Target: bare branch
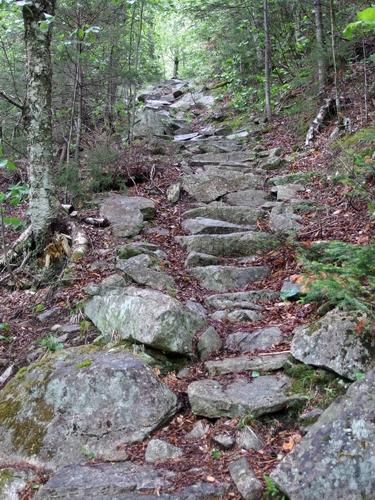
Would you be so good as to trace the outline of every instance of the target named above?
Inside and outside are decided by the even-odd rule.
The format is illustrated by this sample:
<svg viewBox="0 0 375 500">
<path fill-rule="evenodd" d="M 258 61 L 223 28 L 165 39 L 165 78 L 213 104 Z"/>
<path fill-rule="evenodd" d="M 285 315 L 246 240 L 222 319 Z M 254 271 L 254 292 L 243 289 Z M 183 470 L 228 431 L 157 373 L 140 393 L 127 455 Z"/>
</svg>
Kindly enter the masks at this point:
<svg viewBox="0 0 375 500">
<path fill-rule="evenodd" d="M 6 101 L 16 107 L 23 111 L 24 109 L 24 105 L 16 101 L 14 97 L 9 96 L 2 91 L 0 89 L 0 99 L 2 99 Z"/>
</svg>

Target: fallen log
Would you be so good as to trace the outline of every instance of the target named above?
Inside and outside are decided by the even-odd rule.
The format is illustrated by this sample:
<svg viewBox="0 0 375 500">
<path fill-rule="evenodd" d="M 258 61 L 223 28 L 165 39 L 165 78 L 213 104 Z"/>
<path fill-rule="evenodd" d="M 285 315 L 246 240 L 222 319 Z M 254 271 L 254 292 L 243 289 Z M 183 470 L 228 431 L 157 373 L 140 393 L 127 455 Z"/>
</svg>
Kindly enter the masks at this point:
<svg viewBox="0 0 375 500">
<path fill-rule="evenodd" d="M 76 262 L 82 259 L 86 253 L 88 249 L 88 240 L 84 231 L 81 227 L 73 223 L 70 223 L 72 243 L 70 259 L 72 262 Z"/>
<path fill-rule="evenodd" d="M 337 114 L 336 99 L 332 97 L 325 99 L 324 104 L 320 108 L 317 115 L 314 120 L 310 126 L 306 136 L 305 146 L 310 146 L 314 141 L 317 135 L 322 129 L 324 125 L 329 119 Z"/>
</svg>

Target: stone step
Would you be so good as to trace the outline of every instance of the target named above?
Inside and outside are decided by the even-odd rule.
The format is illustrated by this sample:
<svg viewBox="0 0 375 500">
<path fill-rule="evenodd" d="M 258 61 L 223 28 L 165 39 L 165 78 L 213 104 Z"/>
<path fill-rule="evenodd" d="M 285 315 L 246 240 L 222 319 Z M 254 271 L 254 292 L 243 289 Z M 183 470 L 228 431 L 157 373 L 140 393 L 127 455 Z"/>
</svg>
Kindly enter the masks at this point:
<svg viewBox="0 0 375 500">
<path fill-rule="evenodd" d="M 268 268 L 264 266 L 254 267 L 218 266 L 207 266 L 203 267 L 197 267 L 188 270 L 189 274 L 196 278 L 203 287 L 210 290 L 226 292 L 247 286 L 247 285 L 267 276 L 269 272 Z"/>
<path fill-rule="evenodd" d="M 186 219 L 182 224 L 183 229 L 191 234 L 228 234 L 237 232 L 250 231 L 256 230 L 256 227 L 252 226 L 246 226 L 232 223 L 224 221 L 201 217 L 198 217 L 193 219 Z"/>
<path fill-rule="evenodd" d="M 197 154 L 189 161 L 190 165 L 195 166 L 200 166 L 203 164 L 207 165 L 212 164 L 214 165 L 219 163 L 232 162 L 241 163 L 250 162 L 255 160 L 255 156 L 252 152 L 234 151 L 235 152 L 209 153 Z"/>
<path fill-rule="evenodd" d="M 224 201 L 230 205 L 235 206 L 246 206 L 255 208 L 263 206 L 267 199 L 269 195 L 265 191 L 253 189 L 246 189 L 241 191 L 233 192 L 228 194 L 224 197 Z"/>
<path fill-rule="evenodd" d="M 217 376 L 235 373 L 239 373 L 249 371 L 261 371 L 259 372 L 275 371 L 283 368 L 289 357 L 289 353 L 275 353 L 269 355 L 247 356 L 242 356 L 234 358 L 227 358 L 219 360 L 206 362 L 205 367 L 210 376 Z"/>
<path fill-rule="evenodd" d="M 256 308 L 257 304 L 274 299 L 278 297 L 278 293 L 268 290 L 255 290 L 257 291 L 238 292 L 232 293 L 218 294 L 210 296 L 205 299 L 205 303 L 208 307 L 212 307 L 216 309 L 231 310 L 238 308 L 248 309 L 252 309 Z"/>
<path fill-rule="evenodd" d="M 228 321 L 231 323 L 240 323 L 247 322 L 260 321 L 264 316 L 257 310 L 259 309 L 238 309 L 230 311 L 231 310 L 220 310 L 213 313 L 208 316 L 213 320 L 218 321 Z"/>
<path fill-rule="evenodd" d="M 218 173 L 212 175 L 203 172 L 192 175 L 187 175 L 182 178 L 182 188 L 191 196 L 198 201 L 207 203 L 215 200 L 227 194 L 246 188 L 259 188 L 262 184 L 261 178 L 253 174 L 238 175 L 236 174 L 231 176 L 227 173 L 219 177 Z"/>
<path fill-rule="evenodd" d="M 188 218 L 205 217 L 229 222 L 235 224 L 245 224 L 249 225 L 256 224 L 257 220 L 263 216 L 263 211 L 254 208 L 238 206 L 236 207 L 221 203 L 213 202 L 211 204 L 189 210 L 183 214 L 183 218 Z"/>
<path fill-rule="evenodd" d="M 275 247 L 280 243 L 271 234 L 262 232 L 247 231 L 249 232 L 227 234 L 225 235 L 203 235 L 179 236 L 174 239 L 189 252 L 195 251 L 200 253 L 204 253 L 216 256 L 231 257 L 243 257 L 252 256 L 262 251 L 267 251 Z"/>
<path fill-rule="evenodd" d="M 284 375 L 279 376 L 261 376 L 250 381 L 245 377 L 239 377 L 233 382 L 228 383 L 228 380 L 217 380 L 207 379 L 196 381 L 189 385 L 188 390 L 189 401 L 194 414 L 208 418 L 235 417 L 250 414 L 254 417 L 258 417 L 267 414 L 276 412 L 293 406 L 305 398 L 295 394 L 290 394 L 292 383 L 291 379 Z"/>
<path fill-rule="evenodd" d="M 248 332 L 242 331 L 230 334 L 225 341 L 225 348 L 230 352 L 253 352 L 257 350 L 265 350 L 279 344 L 283 341 L 283 336 L 281 330 L 277 327 L 270 327 L 254 331 Z"/>
</svg>

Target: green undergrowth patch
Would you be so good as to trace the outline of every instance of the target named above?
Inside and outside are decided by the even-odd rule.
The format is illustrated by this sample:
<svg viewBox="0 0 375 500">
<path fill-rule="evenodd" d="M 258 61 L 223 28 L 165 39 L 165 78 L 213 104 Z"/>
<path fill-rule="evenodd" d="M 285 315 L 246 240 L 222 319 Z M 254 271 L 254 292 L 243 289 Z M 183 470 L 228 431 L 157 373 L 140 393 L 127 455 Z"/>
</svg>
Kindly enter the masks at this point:
<svg viewBox="0 0 375 500">
<path fill-rule="evenodd" d="M 301 249 L 300 259 L 304 267 L 304 273 L 308 282 L 307 292 L 303 299 L 304 303 L 316 302 L 327 310 L 337 307 L 350 311 L 359 312 L 368 317 L 370 324 L 375 318 L 375 302 L 374 298 L 375 284 L 375 244 L 363 245 L 350 244 L 340 241 L 331 241 L 317 244 L 307 249 Z"/>
<path fill-rule="evenodd" d="M 289 362 L 284 369 L 286 374 L 293 379 L 290 394 L 298 394 L 306 397 L 306 403 L 310 406 L 317 406 L 323 409 L 329 406 L 334 399 L 346 392 L 348 385 L 345 381 L 331 372 L 321 369 L 316 369 L 308 365 L 301 363 L 295 363 Z"/>
</svg>

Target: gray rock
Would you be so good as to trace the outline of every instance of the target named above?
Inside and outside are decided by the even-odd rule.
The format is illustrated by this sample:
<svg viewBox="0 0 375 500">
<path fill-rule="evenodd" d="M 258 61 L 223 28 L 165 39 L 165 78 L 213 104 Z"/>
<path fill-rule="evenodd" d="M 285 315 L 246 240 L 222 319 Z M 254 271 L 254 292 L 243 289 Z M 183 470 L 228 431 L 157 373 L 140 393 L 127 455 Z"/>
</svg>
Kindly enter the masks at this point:
<svg viewBox="0 0 375 500">
<path fill-rule="evenodd" d="M 249 152 L 242 152 L 230 152 L 210 153 L 198 154 L 194 155 L 190 162 L 191 166 L 197 166 L 213 164 L 214 165 L 221 164 L 225 165 L 229 162 L 246 162 L 251 161 L 255 158 L 253 154 Z"/>
<path fill-rule="evenodd" d="M 301 223 L 302 219 L 301 216 L 294 214 L 293 207 L 282 204 L 277 204 L 271 211 L 270 217 L 269 224 L 271 231 L 276 232 L 288 232 L 293 231 L 298 232 L 302 227 Z"/>
<path fill-rule="evenodd" d="M 110 221 L 114 234 L 119 237 L 128 237 L 137 235 L 143 228 L 143 221 L 152 219 L 155 215 L 155 204 L 150 200 L 145 198 L 124 196 L 115 194 L 111 194 L 103 199 L 100 209 L 102 216 L 106 218 Z"/>
<path fill-rule="evenodd" d="M 135 242 L 126 245 L 120 246 L 117 250 L 117 254 L 119 258 L 125 260 L 134 257 L 138 255 L 146 254 L 155 256 L 159 259 L 165 260 L 167 257 L 164 251 L 161 250 L 157 245 L 146 242 Z"/>
<path fill-rule="evenodd" d="M 217 321 L 224 321 L 226 320 L 232 323 L 244 322 L 249 321 L 258 321 L 262 319 L 262 314 L 256 310 L 244 309 L 232 310 L 234 311 L 226 310 L 220 310 L 215 312 L 210 315 L 210 318 Z"/>
<path fill-rule="evenodd" d="M 285 161 L 285 160 L 279 157 L 271 156 L 269 158 L 265 158 L 264 160 L 259 163 L 259 168 L 269 171 L 277 170 L 284 166 L 286 162 Z"/>
<path fill-rule="evenodd" d="M 30 481 L 37 480 L 37 476 L 36 472 L 31 469 L 29 470 L 25 469 L 25 463 L 23 469 L 15 467 L 0 467 L 0 498 L 6 500 L 19 500 L 26 489 Z"/>
<path fill-rule="evenodd" d="M 172 203 L 176 203 L 179 201 L 181 192 L 181 184 L 179 183 L 173 183 L 167 190 L 167 197 L 168 201 Z"/>
<path fill-rule="evenodd" d="M 124 453 L 117 449 L 118 444 L 141 441 L 155 429 L 168 420 L 176 412 L 177 398 L 165 385 L 158 380 L 152 370 L 135 357 L 121 350 L 113 352 L 87 346 L 61 351 L 26 369 L 21 370 L 16 376 L 0 393 L 0 458 L 8 460 L 26 460 L 35 459 L 49 466 L 59 466 L 84 460 L 88 453 L 108 459 L 124 458 Z"/>
<path fill-rule="evenodd" d="M 201 335 L 198 341 L 197 346 L 198 354 L 199 352 L 200 359 L 204 360 L 208 358 L 212 353 L 217 352 L 221 350 L 223 344 L 221 338 L 214 328 L 210 327 Z"/>
<path fill-rule="evenodd" d="M 206 325 L 202 316 L 190 311 L 176 300 L 158 291 L 129 287 L 119 291 L 115 291 L 108 295 L 101 297 L 95 297 L 88 302 L 85 307 L 85 313 L 103 335 L 110 337 L 115 331 L 122 339 L 131 339 L 136 341 L 164 351 L 185 354 L 193 353 L 192 340 L 195 334 Z"/>
<path fill-rule="evenodd" d="M 259 500 L 262 498 L 263 490 L 263 486 L 261 482 L 257 479 L 253 471 L 250 467 L 247 459 L 243 457 L 229 464 L 229 471 L 232 479 L 241 495 L 243 499 L 248 500 Z"/>
<path fill-rule="evenodd" d="M 183 229 L 191 234 L 228 234 L 237 232 L 241 232 L 250 230 L 254 230 L 254 226 L 247 226 L 235 224 L 223 221 L 200 217 L 192 219 L 186 219 L 182 224 Z"/>
<path fill-rule="evenodd" d="M 300 444 L 286 457 L 271 475 L 278 486 L 291 500 L 319 500 L 324 498 L 356 500 L 369 500 L 374 498 L 375 482 L 375 370 L 373 369 L 367 375 L 365 380 L 355 383 L 350 387 L 346 396 L 339 398 L 328 408 L 311 428 Z"/>
<path fill-rule="evenodd" d="M 267 349 L 275 345 L 280 344 L 283 340 L 283 336 L 281 330 L 277 327 L 270 327 L 251 332 L 238 332 L 228 335 L 225 345 L 228 350 L 234 352 L 248 352 Z"/>
<path fill-rule="evenodd" d="M 188 270 L 190 274 L 199 281 L 200 285 L 207 289 L 211 290 L 224 292 L 242 288 L 253 282 L 257 281 L 267 276 L 269 271 L 267 267 L 263 266 L 253 267 L 219 266 L 207 266 L 203 267 L 196 267 Z"/>
<path fill-rule="evenodd" d="M 249 382 L 247 378 L 239 377 L 231 383 L 208 379 L 201 380 L 191 383 L 188 387 L 188 395 L 193 414 L 209 418 L 232 417 L 242 416 L 249 413 L 256 417 L 266 414 L 276 412 L 291 406 L 296 402 L 302 399 L 296 395 L 288 395 L 291 385 L 291 380 L 285 376 L 262 376 Z"/>
<path fill-rule="evenodd" d="M 283 282 L 283 284 L 280 293 L 280 298 L 283 300 L 294 300 L 299 299 L 302 293 L 300 284 L 294 282 L 289 279 L 288 279 Z"/>
<path fill-rule="evenodd" d="M 254 225 L 260 217 L 261 211 L 249 207 L 245 207 L 237 206 L 239 207 L 230 206 L 220 203 L 213 203 L 206 206 L 189 210 L 183 214 L 183 218 L 188 218 L 205 217 L 229 222 L 235 224 Z"/>
<path fill-rule="evenodd" d="M 188 433 L 186 434 L 185 438 L 188 440 L 196 440 L 201 439 L 205 436 L 206 436 L 210 429 L 210 426 L 205 422 L 201 420 L 199 420 L 194 426 L 192 430 Z"/>
<path fill-rule="evenodd" d="M 351 380 L 356 380 L 356 375 L 360 372 L 364 373 L 374 365 L 375 347 L 375 336 L 366 333 L 356 334 L 356 327 L 359 320 L 348 313 L 335 309 L 320 320 L 309 326 L 298 327 L 294 332 L 291 350 L 292 355 L 298 360 L 311 365 L 330 369 L 338 374 Z"/>
<path fill-rule="evenodd" d="M 261 232 L 250 232 L 228 234 L 224 235 L 204 235 L 182 236 L 176 237 L 176 241 L 181 245 L 189 252 L 195 251 L 201 253 L 205 253 L 210 255 L 228 257 L 243 257 L 252 256 L 262 250 L 278 245 L 278 243 L 270 234 Z"/>
<path fill-rule="evenodd" d="M 183 179 L 182 186 L 185 191 L 198 201 L 206 203 L 211 202 L 229 193 L 243 189 L 260 187 L 260 178 L 252 174 L 243 175 L 240 173 L 231 173 L 230 175 L 224 170 L 210 171 L 212 172 L 197 173 L 191 176 L 185 176 Z"/>
<path fill-rule="evenodd" d="M 247 426 L 243 430 L 238 431 L 236 441 L 238 446 L 242 449 L 259 451 L 265 446 L 262 440 L 254 431 L 251 427 Z"/>
<path fill-rule="evenodd" d="M 126 278 L 119 274 L 113 274 L 103 279 L 102 283 L 96 284 L 90 284 L 86 286 L 84 290 L 87 294 L 91 296 L 100 295 L 104 295 L 114 290 L 118 290 L 127 286 L 131 283 L 131 279 Z"/>
<path fill-rule="evenodd" d="M 238 308 L 251 309 L 256 309 L 258 308 L 257 304 L 277 298 L 277 293 L 269 290 L 256 290 L 257 291 L 227 293 L 209 296 L 205 300 L 206 305 L 218 309 L 228 309 L 230 310 Z"/>
<path fill-rule="evenodd" d="M 159 137 L 168 136 L 173 133 L 172 120 L 170 114 L 167 110 L 161 109 L 158 107 L 155 108 L 148 106 L 137 111 L 136 115 L 135 124 L 133 130 L 133 135 L 135 138 L 140 137 L 148 137 L 153 136 Z"/>
<path fill-rule="evenodd" d="M 278 370 L 284 366 L 288 359 L 289 355 L 284 353 L 276 353 L 265 356 L 244 356 L 233 358 L 228 358 L 220 360 L 206 362 L 205 366 L 210 376 L 217 376 L 232 373 L 239 373 L 249 371 L 257 371 L 264 372 Z"/>
<path fill-rule="evenodd" d="M 185 306 L 192 312 L 202 316 L 206 316 L 207 315 L 207 311 L 203 305 L 198 302 L 192 300 L 188 300 L 185 302 Z"/>
<path fill-rule="evenodd" d="M 116 267 L 125 273 L 125 277 L 129 278 L 134 282 L 140 285 L 148 286 L 159 291 L 166 291 L 172 294 L 174 294 L 176 290 L 176 284 L 174 278 L 163 271 L 160 271 L 160 260 L 154 256 L 147 254 L 141 254 L 126 260 L 120 259 L 117 262 Z"/>
<path fill-rule="evenodd" d="M 58 499 L 62 500 L 69 499 L 85 500 L 92 498 L 103 500 L 132 498 L 140 496 L 141 493 L 170 486 L 174 473 L 155 469 L 149 465 L 141 465 L 131 462 L 122 463 L 109 463 L 90 465 L 70 465 L 57 471 L 37 495 L 36 499 Z"/>
<path fill-rule="evenodd" d="M 231 435 L 225 434 L 219 434 L 212 437 L 212 440 L 215 445 L 224 450 L 228 450 L 234 447 L 235 443 L 235 439 Z"/>
<path fill-rule="evenodd" d="M 182 456 L 182 450 L 179 448 L 169 443 L 159 439 L 152 439 L 148 444 L 145 454 L 145 458 L 146 462 L 161 462 L 175 459 Z"/>
<path fill-rule="evenodd" d="M 59 307 L 56 307 L 46 310 L 39 314 L 37 316 L 38 321 L 43 322 L 44 322 L 60 313 L 61 312 L 61 308 Z"/>
<path fill-rule="evenodd" d="M 221 262 L 221 258 L 202 253 L 194 252 L 190 252 L 187 257 L 186 261 L 185 262 L 185 267 L 189 268 L 192 267 L 207 266 L 219 264 Z"/>
<path fill-rule="evenodd" d="M 295 199 L 297 194 L 305 190 L 304 186 L 300 184 L 285 184 L 281 185 L 276 185 L 275 189 L 277 193 L 277 200 L 280 201 L 289 201 Z"/>
<path fill-rule="evenodd" d="M 230 205 L 239 206 L 246 206 L 256 208 L 262 206 L 266 200 L 267 196 L 267 193 L 263 191 L 254 189 L 249 189 L 245 190 L 239 191 L 225 195 L 225 202 Z"/>
<path fill-rule="evenodd" d="M 199 133 L 195 132 L 192 133 L 175 135 L 174 137 L 174 141 L 177 142 L 181 142 L 190 140 L 195 138 L 199 136 Z"/>
</svg>

